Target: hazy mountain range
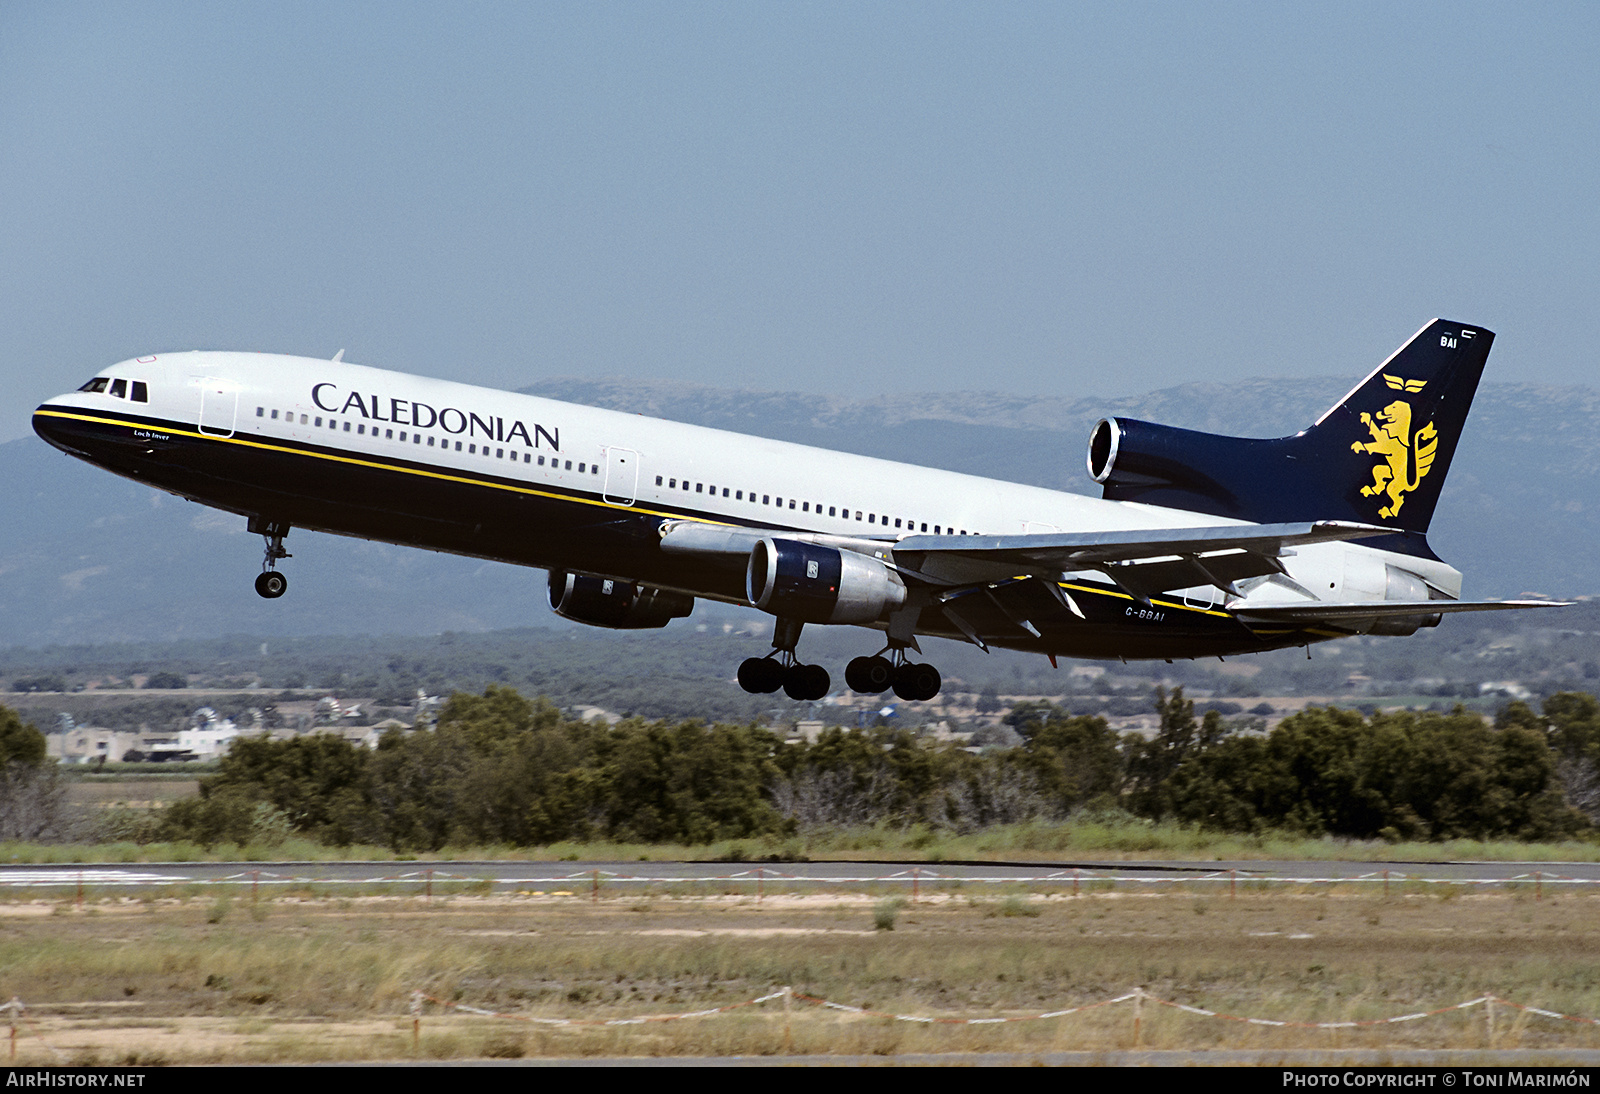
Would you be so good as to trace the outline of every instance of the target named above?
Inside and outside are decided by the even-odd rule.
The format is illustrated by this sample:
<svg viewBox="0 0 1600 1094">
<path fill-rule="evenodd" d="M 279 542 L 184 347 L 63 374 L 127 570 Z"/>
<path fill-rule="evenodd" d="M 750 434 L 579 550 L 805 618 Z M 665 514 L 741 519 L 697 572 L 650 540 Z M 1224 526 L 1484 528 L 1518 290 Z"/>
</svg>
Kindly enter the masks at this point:
<svg viewBox="0 0 1600 1094">
<path fill-rule="evenodd" d="M 0 447 L 0 646 L 226 634 L 433 633 L 550 623 L 541 572 L 296 531 L 289 538 L 291 592 L 279 602 L 262 602 L 250 588 L 260 563 L 260 539 L 245 533 L 244 521 L 105 474 L 27 437 Z M 1227 434 L 1273 437 L 1305 426 L 1349 389 L 1353 378 L 1182 385 L 1130 398 L 1029 398 L 989 393 L 919 393 L 866 399 L 716 389 L 683 383 L 556 379 L 523 389 L 532 394 L 1088 494 L 1099 493 L 1083 468 L 1088 431 L 1100 416 L 1119 414 Z M 1466 596 L 1508 596 L 1531 590 L 1565 597 L 1600 591 L 1600 568 L 1594 558 L 1600 531 L 1600 389 L 1484 383 L 1480 391 L 1429 537 L 1435 551 L 1467 573 Z"/>
</svg>

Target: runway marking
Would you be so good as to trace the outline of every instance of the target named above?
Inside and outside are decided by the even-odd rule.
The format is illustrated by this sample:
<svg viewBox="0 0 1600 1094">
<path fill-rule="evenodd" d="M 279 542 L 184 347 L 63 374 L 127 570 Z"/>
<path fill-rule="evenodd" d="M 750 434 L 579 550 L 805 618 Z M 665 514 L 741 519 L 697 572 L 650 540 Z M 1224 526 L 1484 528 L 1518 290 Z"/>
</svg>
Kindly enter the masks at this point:
<svg viewBox="0 0 1600 1094">
<path fill-rule="evenodd" d="M 99 885 L 139 885 L 185 883 L 194 880 L 181 875 L 170 875 L 140 871 L 97 868 L 79 869 L 0 869 L 0 887 L 57 887 L 75 885 L 79 883 Z"/>
</svg>

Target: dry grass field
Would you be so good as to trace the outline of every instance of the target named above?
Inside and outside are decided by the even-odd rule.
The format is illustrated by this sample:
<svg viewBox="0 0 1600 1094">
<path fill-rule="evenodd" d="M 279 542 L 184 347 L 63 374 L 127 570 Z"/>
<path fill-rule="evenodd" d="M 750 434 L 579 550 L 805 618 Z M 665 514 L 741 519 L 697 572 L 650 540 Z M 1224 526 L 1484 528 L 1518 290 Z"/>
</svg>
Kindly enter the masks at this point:
<svg viewBox="0 0 1600 1094">
<path fill-rule="evenodd" d="M 1139 985 L 1156 997 L 1234 1015 L 1306 1022 L 1370 1020 L 1447 1006 L 1485 994 L 1578 1015 L 1600 1016 L 1600 897 L 1515 894 L 1317 892 L 1110 894 L 947 893 L 896 907 L 871 894 L 798 895 L 556 894 L 325 897 L 311 892 L 253 900 L 199 889 L 138 896 L 96 894 L 0 904 L 0 998 L 19 997 L 28 1008 L 17 1038 L 18 1062 L 161 1063 L 549 1056 L 1111 1050 L 1134 1045 L 1134 1007 L 1126 1003 L 1060 1018 L 986 1025 L 919 1024 L 776 1002 L 707 1017 L 626 1025 L 543 1025 L 426 1007 L 416 1040 L 409 1012 L 413 993 L 528 1018 L 608 1019 L 665 1015 L 740 1003 L 784 985 L 816 997 L 875 1010 L 953 1018 L 1022 1016 L 1110 999 Z M 1149 1048 L 1600 1048 L 1598 1028 L 1498 1007 L 1492 1032 L 1483 1006 L 1413 1022 L 1343 1030 L 1270 1028 L 1202 1017 L 1146 1003 L 1138 1043 Z"/>
<path fill-rule="evenodd" d="M 76 778 L 68 783 L 66 799 L 70 804 L 97 807 L 120 805 L 140 808 L 163 807 L 181 799 L 197 796 L 199 792 L 199 780 L 195 778 L 152 778 L 146 779 L 120 777 L 116 778 Z"/>
</svg>

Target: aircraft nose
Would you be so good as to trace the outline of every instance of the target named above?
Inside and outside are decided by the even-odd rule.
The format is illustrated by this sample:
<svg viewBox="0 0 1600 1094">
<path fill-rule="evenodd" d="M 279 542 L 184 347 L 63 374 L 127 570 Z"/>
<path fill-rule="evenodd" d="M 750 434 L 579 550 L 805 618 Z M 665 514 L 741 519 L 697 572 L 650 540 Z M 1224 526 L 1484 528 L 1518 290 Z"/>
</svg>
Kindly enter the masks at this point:
<svg viewBox="0 0 1600 1094">
<path fill-rule="evenodd" d="M 32 426 L 36 434 L 42 439 L 53 446 L 69 452 L 71 448 L 66 440 L 67 434 L 66 421 L 62 416 L 64 408 L 58 404 L 51 402 L 46 402 L 37 407 L 32 416 Z"/>
</svg>

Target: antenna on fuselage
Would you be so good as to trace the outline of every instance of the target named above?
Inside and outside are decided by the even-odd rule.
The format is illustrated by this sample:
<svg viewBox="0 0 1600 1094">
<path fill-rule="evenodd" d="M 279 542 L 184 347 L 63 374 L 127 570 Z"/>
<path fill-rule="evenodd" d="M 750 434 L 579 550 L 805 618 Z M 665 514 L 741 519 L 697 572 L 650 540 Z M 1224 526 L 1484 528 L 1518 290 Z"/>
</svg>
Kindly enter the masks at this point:
<svg viewBox="0 0 1600 1094">
<path fill-rule="evenodd" d="M 342 347 L 332 358 L 332 362 L 337 363 L 341 362 L 345 351 Z"/>
</svg>

